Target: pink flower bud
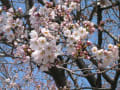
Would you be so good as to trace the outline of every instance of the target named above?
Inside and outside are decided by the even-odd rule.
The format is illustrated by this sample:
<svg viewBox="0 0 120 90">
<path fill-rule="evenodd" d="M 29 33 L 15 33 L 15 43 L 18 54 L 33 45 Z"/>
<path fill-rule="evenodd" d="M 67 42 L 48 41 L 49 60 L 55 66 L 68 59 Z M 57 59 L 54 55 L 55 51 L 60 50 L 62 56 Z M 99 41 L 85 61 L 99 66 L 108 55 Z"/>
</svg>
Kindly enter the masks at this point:
<svg viewBox="0 0 120 90">
<path fill-rule="evenodd" d="M 87 44 L 88 46 L 92 45 L 92 42 L 88 41 L 87 40 Z"/>
<path fill-rule="evenodd" d="M 22 13 L 22 11 L 23 13 L 22 8 L 18 8 L 18 12 Z"/>
<path fill-rule="evenodd" d="M 83 56 L 83 52 L 81 50 L 80 55 L 81 56 Z"/>
<path fill-rule="evenodd" d="M 82 43 L 81 39 L 80 41 L 79 39 L 78 44 L 81 45 Z"/>
<path fill-rule="evenodd" d="M 83 53 L 87 55 L 89 53 L 87 51 L 83 51 L 85 52 Z"/>
<path fill-rule="evenodd" d="M 22 48 L 26 48 L 26 47 L 25 43 L 23 46 L 22 44 Z"/>
<path fill-rule="evenodd" d="M 72 52 L 72 56 L 75 56 L 76 53 L 74 52 Z"/>
<path fill-rule="evenodd" d="M 90 59 L 90 56 L 86 56 L 85 59 Z"/>
</svg>

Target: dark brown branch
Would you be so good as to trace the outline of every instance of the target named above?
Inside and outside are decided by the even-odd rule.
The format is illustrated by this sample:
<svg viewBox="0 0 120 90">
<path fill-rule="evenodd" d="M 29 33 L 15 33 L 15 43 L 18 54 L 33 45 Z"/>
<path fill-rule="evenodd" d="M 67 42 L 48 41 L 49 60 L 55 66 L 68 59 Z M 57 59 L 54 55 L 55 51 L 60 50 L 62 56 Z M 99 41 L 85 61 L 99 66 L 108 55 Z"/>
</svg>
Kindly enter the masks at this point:
<svg viewBox="0 0 120 90">
<path fill-rule="evenodd" d="M 114 3 L 111 5 L 100 9 L 103 10 L 104 10 L 112 8 L 116 6 L 119 6 L 120 2 L 118 1 L 115 2 L 117 3 Z"/>
<path fill-rule="evenodd" d="M 88 75 L 90 76 L 86 76 L 86 77 L 88 81 L 92 87 L 96 87 L 96 79 L 94 75 Z M 88 68 L 88 67 L 84 62 L 82 59 L 76 59 L 76 63 L 80 69 Z M 84 74 L 88 74 L 89 72 L 89 74 L 93 72 L 90 71 L 84 70 L 83 71 Z"/>
<path fill-rule="evenodd" d="M 116 90 L 118 79 L 120 75 L 120 70 L 117 70 L 116 73 L 113 84 L 111 84 L 111 86 L 112 90 Z"/>
<path fill-rule="evenodd" d="M 106 73 L 105 71 L 103 74 L 102 72 L 102 75 L 106 81 L 110 83 L 111 84 L 115 83 L 114 82 Z M 106 69 L 101 69 L 101 71 L 104 71 Z"/>
<path fill-rule="evenodd" d="M 99 26 L 102 19 L 102 11 L 100 5 L 98 5 L 97 8 L 97 22 L 98 26 Z M 102 31 L 98 29 L 98 47 L 100 50 L 102 43 Z"/>
<path fill-rule="evenodd" d="M 9 1 L 10 0 L 1 0 L 1 1 L 4 7 L 5 6 L 6 6 L 8 10 L 11 6 L 11 5 Z"/>
<path fill-rule="evenodd" d="M 49 69 L 50 70 L 44 73 L 46 73 L 51 76 L 52 76 L 55 81 L 56 84 L 58 88 L 62 89 L 64 86 L 67 86 L 68 89 L 67 82 L 67 80 L 65 74 L 65 70 L 57 67 L 55 66 L 53 66 L 53 67 Z M 59 56 L 58 58 L 59 60 L 63 60 L 62 56 Z M 66 68 L 68 66 L 66 64 L 62 66 Z"/>
<path fill-rule="evenodd" d="M 117 86 L 117 84 L 120 74 L 120 70 L 116 70 L 116 73 L 114 78 L 114 82 L 111 86 L 112 90 L 115 90 Z M 120 64 L 120 46 L 119 49 L 119 57 L 118 64 Z M 120 65 L 118 65 L 118 69 L 120 69 Z M 119 42 L 120 44 L 120 39 Z"/>
<path fill-rule="evenodd" d="M 91 21 L 96 10 L 96 7 L 94 7 L 90 15 L 89 20 L 90 21 Z"/>
<path fill-rule="evenodd" d="M 111 34 L 108 30 L 103 29 L 102 32 L 104 32 L 109 36 L 116 42 L 118 43 L 119 42 L 117 38 Z M 96 25 L 93 26 L 97 29 L 98 29 L 98 26 Z"/>
<path fill-rule="evenodd" d="M 38 2 L 44 6 L 46 4 L 42 1 L 44 0 L 38 0 Z"/>
<path fill-rule="evenodd" d="M 73 78 L 72 73 L 68 72 L 68 73 L 74 84 L 76 88 L 79 88 L 79 86 L 76 79 L 74 79 L 74 76 Z"/>
<path fill-rule="evenodd" d="M 33 5 L 33 0 L 25 0 L 26 10 L 26 12 L 27 14 L 32 7 Z"/>
<path fill-rule="evenodd" d="M 104 32 L 111 37 L 114 41 L 118 43 L 119 42 L 116 37 L 114 37 L 111 33 L 104 29 L 103 32 Z"/>
<path fill-rule="evenodd" d="M 102 19 L 102 13 L 101 6 L 99 4 L 97 7 L 97 22 L 98 26 L 99 26 Z M 102 31 L 98 29 L 98 47 L 100 50 L 102 43 Z M 101 88 L 102 86 L 101 74 L 97 74 L 97 81 L 98 81 L 100 82 L 96 82 L 97 86 L 97 87 Z M 97 66 L 98 66 L 98 65 L 97 64 Z"/>
<path fill-rule="evenodd" d="M 105 71 L 104 73 L 102 73 L 103 76 L 106 81 L 111 84 L 113 83 L 113 81 L 106 73 Z M 93 64 L 97 66 L 97 63 L 95 59 L 93 58 L 90 59 L 90 60 Z M 102 68 L 101 71 L 104 71 L 106 69 Z"/>
<path fill-rule="evenodd" d="M 56 84 L 58 88 L 64 88 L 62 87 L 66 86 L 67 82 L 65 75 L 65 70 L 57 68 L 58 67 L 52 67 L 52 68 L 48 70 L 50 71 L 46 73 L 50 75 L 51 75 L 55 81 Z"/>
<path fill-rule="evenodd" d="M 30 9 L 32 8 L 33 4 L 33 0 L 25 0 L 26 9 L 26 13 L 24 14 L 28 14 Z M 30 19 L 29 21 L 29 16 L 28 16 L 25 18 L 27 23 L 29 27 L 28 29 L 31 30 Z"/>
</svg>

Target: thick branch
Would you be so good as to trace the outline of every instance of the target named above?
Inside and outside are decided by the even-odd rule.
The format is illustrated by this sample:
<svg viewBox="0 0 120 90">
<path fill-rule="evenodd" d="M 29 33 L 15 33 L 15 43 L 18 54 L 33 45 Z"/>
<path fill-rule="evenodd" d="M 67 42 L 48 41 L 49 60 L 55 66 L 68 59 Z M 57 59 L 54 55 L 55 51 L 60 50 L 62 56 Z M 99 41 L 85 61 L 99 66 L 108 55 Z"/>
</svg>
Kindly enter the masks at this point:
<svg viewBox="0 0 120 90">
<path fill-rule="evenodd" d="M 103 76 L 105 80 L 111 84 L 113 83 L 113 81 L 106 73 L 105 71 L 104 73 L 102 73 Z M 97 63 L 95 59 L 93 58 L 90 59 L 90 60 L 93 64 L 97 66 Z M 105 69 L 103 67 L 101 71 L 104 71 Z"/>
<path fill-rule="evenodd" d="M 57 67 L 56 66 L 52 66 L 54 67 L 50 68 L 48 72 L 44 72 L 52 76 L 55 81 L 56 84 L 59 89 L 61 89 L 65 86 L 69 87 L 67 86 L 67 82 L 65 74 L 65 70 Z M 60 60 L 63 60 L 62 56 L 58 56 L 59 61 Z M 68 66 L 66 64 L 62 66 L 66 68 Z"/>
<path fill-rule="evenodd" d="M 33 5 L 33 0 L 25 0 L 26 8 L 26 13 L 30 12 L 29 11 L 29 9 L 31 9 Z"/>
<path fill-rule="evenodd" d="M 65 70 L 55 67 L 53 67 L 50 69 L 49 70 L 48 74 L 52 76 L 55 81 L 58 88 L 64 88 L 62 87 L 66 86 L 67 82 L 65 75 Z"/>
<path fill-rule="evenodd" d="M 96 80 L 95 76 L 91 75 L 90 75 L 86 77 L 88 81 L 92 87 L 96 87 Z M 88 67 L 84 62 L 82 59 L 76 59 L 76 63 L 80 69 L 88 68 Z M 84 74 L 88 74 L 89 72 L 89 74 L 93 72 L 85 70 L 84 70 L 83 71 Z"/>
<path fill-rule="evenodd" d="M 33 0 L 25 0 L 26 9 L 26 13 L 24 14 L 28 14 L 30 9 L 32 8 L 33 4 Z M 25 18 L 27 23 L 29 27 L 29 30 L 31 30 L 30 19 L 29 21 L 29 16 L 28 16 Z"/>
<path fill-rule="evenodd" d="M 97 8 L 97 24 L 100 25 L 100 21 L 102 20 L 102 11 L 100 5 L 98 5 Z M 102 30 L 101 32 L 98 28 L 98 47 L 100 50 L 102 43 Z M 102 85 L 101 74 L 97 74 L 97 81 L 98 81 L 100 82 L 96 82 L 97 86 L 97 87 L 101 88 Z"/>
</svg>

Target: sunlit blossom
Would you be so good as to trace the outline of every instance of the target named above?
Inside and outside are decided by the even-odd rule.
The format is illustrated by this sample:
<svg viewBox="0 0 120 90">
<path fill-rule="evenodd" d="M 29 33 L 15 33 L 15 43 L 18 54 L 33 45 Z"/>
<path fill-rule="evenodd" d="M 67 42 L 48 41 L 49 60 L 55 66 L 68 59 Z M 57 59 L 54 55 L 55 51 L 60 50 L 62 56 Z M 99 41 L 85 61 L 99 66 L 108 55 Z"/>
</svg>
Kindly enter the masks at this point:
<svg viewBox="0 0 120 90">
<path fill-rule="evenodd" d="M 92 53 L 96 54 L 98 50 L 97 47 L 94 47 L 91 49 Z"/>
</svg>

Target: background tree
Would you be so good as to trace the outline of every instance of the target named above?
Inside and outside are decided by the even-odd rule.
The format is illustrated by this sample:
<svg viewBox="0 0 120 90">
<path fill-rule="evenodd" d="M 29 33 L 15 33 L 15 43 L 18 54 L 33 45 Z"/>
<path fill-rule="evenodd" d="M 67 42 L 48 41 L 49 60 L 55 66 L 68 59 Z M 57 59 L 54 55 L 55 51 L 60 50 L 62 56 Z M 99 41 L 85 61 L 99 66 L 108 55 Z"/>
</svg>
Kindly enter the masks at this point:
<svg viewBox="0 0 120 90">
<path fill-rule="evenodd" d="M 119 35 L 120 25 L 120 0 L 48 0 L 50 1 L 44 0 L 1 0 L 0 17 L 0 68 L 0 87 L 6 89 L 10 88 L 19 89 L 35 89 L 42 90 L 46 89 L 53 90 L 58 89 L 62 90 L 79 89 L 108 90 L 114 90 L 119 89 L 120 61 L 119 57 L 120 55 L 120 39 Z"/>
</svg>

